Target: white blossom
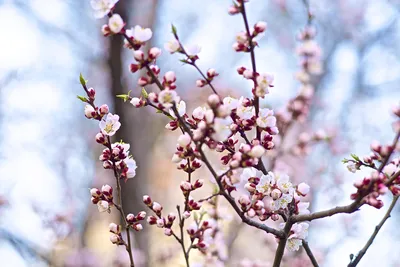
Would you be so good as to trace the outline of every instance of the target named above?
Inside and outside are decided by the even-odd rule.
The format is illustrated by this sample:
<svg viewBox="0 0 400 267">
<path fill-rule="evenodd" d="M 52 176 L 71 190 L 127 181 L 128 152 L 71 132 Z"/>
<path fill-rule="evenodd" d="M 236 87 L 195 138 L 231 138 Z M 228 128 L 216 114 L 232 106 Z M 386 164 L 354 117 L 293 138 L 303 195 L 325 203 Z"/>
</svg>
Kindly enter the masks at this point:
<svg viewBox="0 0 400 267">
<path fill-rule="evenodd" d="M 266 108 L 262 108 L 259 112 L 258 117 L 256 120 L 257 125 L 262 128 L 270 127 L 271 128 L 276 126 L 276 118 L 274 115 L 274 111 Z"/>
<path fill-rule="evenodd" d="M 175 39 L 172 40 L 164 44 L 164 48 L 170 53 L 172 54 L 178 51 L 179 51 L 180 47 L 180 46 L 179 42 Z"/>
<path fill-rule="evenodd" d="M 232 110 L 237 108 L 239 104 L 239 100 L 231 97 L 230 96 L 223 98 L 223 104 L 228 106 L 231 111 L 232 111 Z"/>
<path fill-rule="evenodd" d="M 202 120 L 204 117 L 206 112 L 206 108 L 204 107 L 196 107 L 198 108 L 194 109 L 192 114 L 193 118 L 200 120 Z"/>
<path fill-rule="evenodd" d="M 195 56 L 199 54 L 201 50 L 201 46 L 200 46 L 196 44 L 192 44 L 194 45 L 190 45 L 186 47 L 185 48 L 185 52 L 190 56 Z"/>
<path fill-rule="evenodd" d="M 109 205 L 107 201 L 102 200 L 98 202 L 97 205 L 99 212 L 104 212 L 109 210 Z"/>
<path fill-rule="evenodd" d="M 107 15 L 119 0 L 91 0 L 91 2 L 90 2 L 92 7 L 95 11 L 95 17 L 98 18 L 102 18 Z"/>
<path fill-rule="evenodd" d="M 270 172 L 266 175 L 262 175 L 260 178 L 260 180 L 256 187 L 256 189 L 257 191 L 266 195 L 270 194 L 272 186 L 275 184 L 275 179 L 272 172 Z"/>
<path fill-rule="evenodd" d="M 136 27 L 126 30 L 126 33 L 128 37 L 133 37 L 135 41 L 143 43 L 151 39 L 152 35 L 152 30 L 149 28 L 144 28 L 139 25 L 134 26 Z"/>
<path fill-rule="evenodd" d="M 113 136 L 119 128 L 120 128 L 121 124 L 119 121 L 119 117 L 118 115 L 114 115 L 111 113 L 109 113 L 105 115 L 99 123 L 99 125 L 101 132 L 105 135 L 109 136 Z"/>
<path fill-rule="evenodd" d="M 229 117 L 225 118 L 215 118 L 214 121 L 214 127 L 213 127 L 215 132 L 212 134 L 212 138 L 217 141 L 219 141 L 221 142 L 226 140 L 232 133 L 229 126 L 232 122 L 232 119 Z"/>
<path fill-rule="evenodd" d="M 162 104 L 164 107 L 168 108 L 172 107 L 172 103 L 174 102 L 178 102 L 179 100 L 179 98 L 175 90 L 169 90 L 165 89 L 159 93 L 158 99 L 161 105 Z"/>
<path fill-rule="evenodd" d="M 176 107 L 178 111 L 179 116 L 181 117 L 185 115 L 186 113 L 186 104 L 182 99 L 180 102 L 176 104 Z M 176 116 L 173 110 L 171 109 L 170 108 L 169 112 L 172 117 L 176 119 Z"/>
<path fill-rule="evenodd" d="M 357 167 L 355 163 L 356 162 L 350 161 L 346 164 L 348 165 L 346 166 L 349 171 L 353 173 L 355 173 L 357 171 Z"/>
<path fill-rule="evenodd" d="M 124 26 L 124 22 L 120 15 L 118 14 L 114 14 L 109 18 L 109 22 L 108 25 L 111 31 L 116 34 L 120 32 L 123 28 Z"/>
<path fill-rule="evenodd" d="M 127 165 L 128 169 L 127 174 L 127 178 L 132 178 L 136 176 L 136 172 L 137 166 L 136 161 L 132 158 L 128 158 L 124 160 L 126 165 Z"/>
</svg>

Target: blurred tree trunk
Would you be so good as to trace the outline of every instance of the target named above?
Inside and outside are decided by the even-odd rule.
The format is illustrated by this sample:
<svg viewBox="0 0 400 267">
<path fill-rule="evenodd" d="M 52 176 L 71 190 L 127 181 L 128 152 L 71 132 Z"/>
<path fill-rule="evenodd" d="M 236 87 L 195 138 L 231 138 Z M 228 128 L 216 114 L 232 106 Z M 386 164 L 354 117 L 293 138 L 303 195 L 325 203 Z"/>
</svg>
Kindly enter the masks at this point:
<svg viewBox="0 0 400 267">
<path fill-rule="evenodd" d="M 142 199 L 143 195 L 148 194 L 148 183 L 149 179 L 148 170 L 150 166 L 150 154 L 154 140 L 160 131 L 156 129 L 149 119 L 149 110 L 143 109 L 135 109 L 132 105 L 114 97 L 118 94 L 126 93 L 132 89 L 132 95 L 138 96 L 140 93 L 140 89 L 137 85 L 137 80 L 130 72 L 127 79 L 124 79 L 124 73 L 127 73 L 127 67 L 129 62 L 133 61 L 133 57 L 128 58 L 128 62 L 124 61 L 124 56 L 123 39 L 120 35 L 111 37 L 108 65 L 109 64 L 111 76 L 111 91 L 115 112 L 119 115 L 122 125 L 116 136 L 116 140 L 122 140 L 131 145 L 130 151 L 137 163 L 138 167 L 136 177 L 130 180 L 122 186 L 123 206 L 126 213 L 136 213 L 145 209 Z M 120 1 L 116 7 L 116 13 L 120 14 L 127 23 L 127 28 L 133 27 L 134 25 L 138 24 L 144 27 L 152 27 L 154 22 L 156 7 L 156 1 L 147 1 L 145 4 L 140 1 L 128 0 Z M 142 250 L 147 261 L 146 267 L 148 266 L 149 254 L 149 236 L 148 227 L 144 227 L 144 230 L 134 235 L 135 239 L 134 246 Z M 137 18 L 136 14 L 143 14 Z M 131 24 L 133 19 L 136 24 Z M 124 84 L 129 82 L 129 85 Z"/>
</svg>

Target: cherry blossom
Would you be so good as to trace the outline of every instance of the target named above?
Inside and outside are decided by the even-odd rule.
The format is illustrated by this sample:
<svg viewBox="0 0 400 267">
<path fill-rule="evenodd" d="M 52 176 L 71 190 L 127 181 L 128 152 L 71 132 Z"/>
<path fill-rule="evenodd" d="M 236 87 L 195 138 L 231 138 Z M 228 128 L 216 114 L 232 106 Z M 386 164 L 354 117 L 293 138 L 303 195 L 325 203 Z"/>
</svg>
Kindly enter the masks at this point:
<svg viewBox="0 0 400 267">
<path fill-rule="evenodd" d="M 119 128 L 120 128 L 121 124 L 119 121 L 119 117 L 118 115 L 114 115 L 111 113 L 106 114 L 99 123 L 99 126 L 103 134 L 109 136 L 113 136 Z"/>
<path fill-rule="evenodd" d="M 107 15 L 108 15 L 111 10 L 119 0 L 91 0 L 90 2 L 92 7 L 95 11 L 95 17 L 98 18 L 102 18 Z"/>
</svg>

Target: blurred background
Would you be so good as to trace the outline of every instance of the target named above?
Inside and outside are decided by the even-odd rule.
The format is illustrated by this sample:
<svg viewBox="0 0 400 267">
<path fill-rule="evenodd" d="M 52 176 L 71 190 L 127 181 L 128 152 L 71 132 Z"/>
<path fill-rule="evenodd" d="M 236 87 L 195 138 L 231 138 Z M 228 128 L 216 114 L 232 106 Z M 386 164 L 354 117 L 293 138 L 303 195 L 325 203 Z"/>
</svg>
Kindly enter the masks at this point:
<svg viewBox="0 0 400 267">
<path fill-rule="evenodd" d="M 78 78 L 80 71 L 97 91 L 97 104 L 108 103 L 111 111 L 121 115 L 122 126 L 116 138 L 131 144 L 131 151 L 138 164 L 137 176 L 124 185 L 125 210 L 134 213 L 145 209 L 141 196 L 148 194 L 164 205 L 164 210 L 173 211 L 184 199 L 175 193 L 183 176 L 170 160 L 175 148 L 177 133 L 164 130 L 167 120 L 150 109 L 136 109 L 113 96 L 133 90 L 131 95 L 140 95 L 136 76 L 129 72 L 128 65 L 134 61 L 130 51 L 122 48 L 122 40 L 118 37 L 104 38 L 99 29 L 106 21 L 95 19 L 88 0 L 0 0 L 0 145 L 0 267 L 33 266 L 127 266 L 127 254 L 109 242 L 108 223 L 118 221 L 118 214 L 99 214 L 95 205 L 91 204 L 88 188 L 114 183 L 114 178 L 102 168 L 97 159 L 102 148 L 95 143 L 94 137 L 98 130 L 98 123 L 85 119 L 83 111 L 84 106 L 75 96 L 83 93 Z M 277 164 L 289 166 L 294 180 L 308 182 L 313 188 L 310 200 L 312 211 L 349 203 L 349 195 L 354 191 L 353 182 L 364 173 L 350 174 L 340 160 L 352 153 L 362 156 L 368 153 L 370 141 L 377 140 L 386 144 L 393 139 L 391 107 L 400 102 L 400 0 L 310 0 L 315 17 L 317 40 L 323 51 L 323 73 L 315 81 L 316 92 L 310 114 L 304 124 L 294 126 L 287 144 L 295 143 L 298 133 L 323 129 L 335 137 L 330 143 L 316 146 L 312 152 L 299 158 L 283 157 Z M 236 33 L 244 28 L 241 16 L 229 16 L 227 10 L 232 1 L 214 0 L 120 0 L 117 9 L 130 28 L 137 24 L 154 29 L 150 45 L 163 48 L 163 44 L 171 39 L 170 24 L 174 23 L 184 44 L 196 43 L 202 46 L 198 64 L 204 71 L 212 67 L 221 73 L 214 84 L 223 95 L 251 96 L 251 84 L 235 73 L 238 66 L 250 66 L 249 55 L 235 52 L 231 49 Z M 278 110 L 299 91 L 299 83 L 292 77 L 299 68 L 296 52 L 296 36 L 307 22 L 307 13 L 302 0 L 251 0 L 247 8 L 250 25 L 262 20 L 268 22 L 268 31 L 256 50 L 258 71 L 275 73 L 275 86 L 262 104 Z M 380 211 L 367 206 L 354 215 L 341 215 L 311 223 L 309 242 L 323 267 L 346 266 L 350 255 L 360 250 L 385 212 L 389 197 Z M 268 267 L 273 259 L 276 243 L 272 238 L 240 224 L 228 205 L 221 200 L 220 206 L 228 218 L 224 230 L 227 241 L 228 266 L 244 266 L 243 259 L 258 260 Z M 146 230 L 135 235 L 135 257 L 140 266 L 183 266 L 179 246 L 173 239 L 163 235 L 162 230 L 145 225 Z M 359 266 L 400 266 L 400 254 L 394 251 L 400 244 L 400 234 L 398 230 L 399 208 L 397 208 Z M 178 57 L 165 52 L 157 62 L 162 71 L 172 70 L 177 73 L 178 92 L 188 104 L 188 114 L 205 100 L 210 91 L 208 87 L 196 88 L 195 81 L 199 76 L 195 69 L 181 64 Z M 298 253 L 285 255 L 284 266 L 311 266 L 301 248 Z M 199 177 L 209 181 L 209 173 L 204 169 Z M 193 264 L 200 256 L 193 252 Z M 204 188 L 204 197 L 211 191 Z"/>
</svg>

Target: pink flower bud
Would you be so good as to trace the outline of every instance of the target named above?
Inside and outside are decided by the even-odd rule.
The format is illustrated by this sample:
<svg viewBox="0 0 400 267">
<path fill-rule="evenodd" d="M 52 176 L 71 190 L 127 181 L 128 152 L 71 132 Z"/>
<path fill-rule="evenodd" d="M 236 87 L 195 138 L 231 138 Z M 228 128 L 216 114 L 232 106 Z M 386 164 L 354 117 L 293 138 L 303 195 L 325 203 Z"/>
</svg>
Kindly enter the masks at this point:
<svg viewBox="0 0 400 267">
<path fill-rule="evenodd" d="M 144 55 L 143 51 L 139 50 L 137 50 L 133 52 L 134 57 L 136 61 L 141 62 L 145 61 L 144 60 Z"/>
<path fill-rule="evenodd" d="M 160 56 L 161 54 L 161 49 L 157 48 L 158 47 L 154 47 L 150 49 L 149 52 L 149 58 L 153 60 Z"/>
<path fill-rule="evenodd" d="M 281 190 L 280 190 L 276 188 L 277 189 L 273 189 L 271 193 L 271 196 L 273 200 L 275 200 L 279 199 L 282 195 L 282 194 Z"/>
<path fill-rule="evenodd" d="M 250 205 L 251 204 L 251 200 L 250 200 L 249 196 L 246 195 L 242 195 L 240 196 L 238 201 L 241 206 L 246 207 Z"/>
<path fill-rule="evenodd" d="M 109 169 L 113 168 L 113 163 L 112 165 L 111 161 L 107 161 L 109 160 L 105 161 L 104 160 L 103 165 L 104 169 Z"/>
<path fill-rule="evenodd" d="M 187 211 L 186 210 L 183 214 L 183 216 L 186 220 L 187 219 L 191 216 L 191 212 Z"/>
<path fill-rule="evenodd" d="M 254 204 L 254 208 L 257 210 L 262 210 L 260 209 L 264 208 L 264 202 L 260 200 L 257 200 Z"/>
<path fill-rule="evenodd" d="M 146 212 L 145 211 L 141 211 L 136 215 L 136 219 L 139 220 L 143 220 L 146 216 Z"/>
<path fill-rule="evenodd" d="M 279 220 L 279 215 L 277 214 L 272 214 L 271 217 L 272 220 L 275 221 Z"/>
<path fill-rule="evenodd" d="M 96 135 L 96 142 L 100 144 L 106 144 L 106 140 L 104 134 L 100 132 L 97 134 Z"/>
<path fill-rule="evenodd" d="M 140 86 L 144 86 L 150 83 L 150 82 L 149 78 L 145 77 L 143 77 L 143 76 L 139 78 L 138 81 L 138 85 Z"/>
<path fill-rule="evenodd" d="M 212 107 L 217 107 L 215 106 L 219 105 L 220 101 L 220 99 L 218 95 L 217 94 L 213 94 L 209 96 L 208 99 L 208 104 Z"/>
<path fill-rule="evenodd" d="M 204 183 L 204 180 L 203 179 L 199 179 L 195 181 L 194 185 L 194 189 L 196 189 L 202 187 Z"/>
<path fill-rule="evenodd" d="M 94 88 L 89 88 L 88 91 L 88 95 L 90 99 L 94 100 L 95 98 L 95 92 Z"/>
<path fill-rule="evenodd" d="M 119 234 L 121 229 L 120 225 L 118 225 L 114 223 L 110 223 L 109 228 L 110 232 L 114 233 L 115 234 Z"/>
<path fill-rule="evenodd" d="M 310 190 L 310 186 L 303 182 L 304 183 L 300 183 L 297 187 L 297 190 L 300 195 L 304 196 L 308 194 Z"/>
<path fill-rule="evenodd" d="M 256 191 L 256 188 L 255 184 L 251 183 L 246 183 L 244 187 L 245 187 L 245 188 L 248 192 L 252 193 Z"/>
<path fill-rule="evenodd" d="M 261 145 L 257 145 L 253 147 L 250 152 L 249 155 L 255 158 L 261 158 L 264 153 L 265 153 L 265 149 Z"/>
<path fill-rule="evenodd" d="M 147 206 L 151 206 L 152 205 L 152 201 L 150 197 L 151 196 L 145 195 L 143 197 L 143 201 Z"/>
<path fill-rule="evenodd" d="M 135 216 L 131 213 L 127 215 L 126 218 L 127 222 L 130 224 L 135 222 L 136 220 Z"/>
<path fill-rule="evenodd" d="M 173 71 L 169 71 L 165 73 L 164 78 L 166 82 L 171 83 L 175 82 L 176 80 L 176 76 L 174 72 Z"/>
<path fill-rule="evenodd" d="M 173 222 L 176 218 L 176 215 L 173 213 L 169 213 L 167 217 L 167 218 L 169 222 Z"/>
<path fill-rule="evenodd" d="M 155 225 L 157 222 L 157 218 L 154 216 L 148 216 L 147 218 L 147 222 L 151 225 Z"/>
<path fill-rule="evenodd" d="M 183 133 L 185 134 L 180 135 L 178 139 L 178 142 L 179 146 L 183 147 L 184 148 L 188 146 L 191 142 L 191 138 L 189 134 L 187 133 Z"/>
<path fill-rule="evenodd" d="M 256 214 L 255 210 L 251 208 L 251 210 L 250 208 L 247 212 L 247 216 L 251 218 L 253 218 Z"/>
<path fill-rule="evenodd" d="M 131 72 L 134 73 L 138 71 L 140 68 L 141 70 L 141 65 L 139 64 L 130 64 L 130 65 L 129 67 Z"/>
<path fill-rule="evenodd" d="M 200 88 L 205 86 L 207 83 L 205 80 L 199 79 L 200 80 L 196 80 L 196 86 Z"/>
<path fill-rule="evenodd" d="M 143 228 L 142 224 L 138 223 L 133 225 L 132 224 L 132 228 L 137 231 L 139 231 L 143 230 Z"/>
<path fill-rule="evenodd" d="M 164 234 L 167 236 L 171 236 L 172 234 L 172 230 L 169 228 L 165 228 L 164 230 Z"/>
<path fill-rule="evenodd" d="M 248 79 L 252 79 L 254 76 L 254 75 L 253 71 L 246 69 L 243 73 L 244 78 Z"/>
<path fill-rule="evenodd" d="M 97 197 L 101 196 L 101 194 L 100 190 L 96 188 L 91 188 L 93 189 L 90 189 L 91 196 L 93 197 Z"/>
<path fill-rule="evenodd" d="M 267 27 L 267 23 L 263 21 L 259 21 L 261 22 L 257 22 L 254 27 L 254 29 L 257 34 L 260 33 L 264 32 L 265 31 Z"/>
<path fill-rule="evenodd" d="M 112 33 L 108 25 L 104 24 L 106 25 L 103 25 L 101 29 L 103 36 L 107 37 L 108 36 Z"/>
<path fill-rule="evenodd" d="M 156 212 L 156 213 L 160 213 L 162 211 L 163 207 L 157 202 L 153 202 L 152 206 L 152 210 Z"/>
<path fill-rule="evenodd" d="M 229 6 L 228 12 L 230 15 L 234 15 L 240 13 L 240 9 L 239 8 L 235 6 L 231 6 L 230 8 Z"/>
<path fill-rule="evenodd" d="M 104 115 L 108 113 L 109 113 L 109 109 L 108 105 L 104 104 L 101 106 L 100 106 L 99 110 L 100 114 Z"/>
<path fill-rule="evenodd" d="M 237 71 L 239 75 L 243 75 L 244 71 L 246 71 L 246 68 L 243 66 L 240 67 L 239 68 L 238 66 Z"/>
<path fill-rule="evenodd" d="M 94 117 L 96 114 L 96 112 L 94 108 L 90 105 L 86 105 L 85 108 L 84 112 L 86 117 L 90 119 Z"/>
<path fill-rule="evenodd" d="M 137 108 L 142 107 L 144 103 L 143 102 L 140 98 L 134 97 L 133 97 L 130 102 L 133 106 Z"/>
<path fill-rule="evenodd" d="M 211 69 L 208 70 L 207 73 L 208 78 L 212 78 L 219 75 L 216 71 L 216 70 L 211 68 Z"/>
<path fill-rule="evenodd" d="M 165 223 L 164 224 L 164 220 L 165 219 L 161 218 L 159 219 L 158 219 L 156 223 L 157 225 L 157 227 L 162 228 L 163 228 Z"/>
<path fill-rule="evenodd" d="M 192 186 L 191 183 L 190 183 L 186 181 L 182 181 L 180 185 L 180 187 L 183 192 L 187 192 L 192 190 Z"/>
<path fill-rule="evenodd" d="M 120 236 L 116 234 L 112 234 L 110 237 L 110 241 L 114 244 L 119 244 L 121 240 Z"/>
<path fill-rule="evenodd" d="M 107 196 L 112 196 L 113 190 L 113 188 L 109 185 L 105 184 L 107 185 L 103 185 L 101 189 L 102 193 Z"/>
</svg>

